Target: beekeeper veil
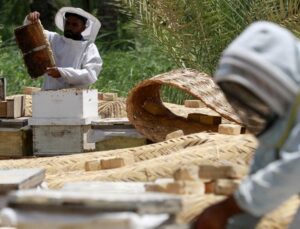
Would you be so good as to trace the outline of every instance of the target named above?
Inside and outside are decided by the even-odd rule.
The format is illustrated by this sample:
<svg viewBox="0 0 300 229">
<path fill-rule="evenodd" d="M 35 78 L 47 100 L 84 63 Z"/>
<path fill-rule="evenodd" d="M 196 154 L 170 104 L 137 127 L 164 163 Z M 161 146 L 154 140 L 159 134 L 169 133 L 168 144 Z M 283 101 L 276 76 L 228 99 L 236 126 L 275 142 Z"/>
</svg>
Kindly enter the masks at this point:
<svg viewBox="0 0 300 229">
<path fill-rule="evenodd" d="M 82 35 L 85 40 L 89 40 L 94 42 L 100 29 L 101 25 L 100 21 L 95 17 L 89 13 L 79 8 L 69 7 L 62 7 L 57 13 L 55 17 L 55 23 L 58 28 L 62 31 L 64 31 L 64 22 L 65 14 L 67 13 L 71 13 L 79 15 L 87 19 L 86 25 L 86 29 L 82 32 Z"/>
<path fill-rule="evenodd" d="M 249 131 L 258 134 L 267 129 L 278 117 L 282 117 L 286 115 L 299 90 L 300 78 L 300 64 L 299 42 L 297 38 L 287 30 L 275 24 L 267 22 L 257 22 L 248 27 L 224 52 L 220 60 L 214 79 L 216 83 L 220 86 L 229 101 Z"/>
</svg>

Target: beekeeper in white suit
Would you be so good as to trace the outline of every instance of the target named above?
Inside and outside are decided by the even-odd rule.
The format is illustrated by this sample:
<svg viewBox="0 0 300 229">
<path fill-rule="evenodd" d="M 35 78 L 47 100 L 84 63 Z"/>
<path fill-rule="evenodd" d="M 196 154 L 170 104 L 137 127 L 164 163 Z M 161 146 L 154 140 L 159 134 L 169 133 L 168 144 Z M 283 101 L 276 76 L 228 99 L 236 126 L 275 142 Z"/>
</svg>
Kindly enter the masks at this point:
<svg viewBox="0 0 300 229">
<path fill-rule="evenodd" d="M 98 76 L 102 68 L 102 60 L 94 42 L 101 25 L 97 18 L 85 11 L 79 8 L 67 7 L 62 7 L 57 13 L 55 17 L 55 25 L 65 34 L 62 36 L 55 32 L 45 31 L 51 46 L 56 64 L 57 67 L 47 69 L 47 73 L 44 76 L 43 90 L 49 90 L 75 87 L 86 88 L 87 86 L 96 82 Z M 25 19 L 25 24 L 37 21 L 41 15 L 36 11 L 28 14 Z"/>
<path fill-rule="evenodd" d="M 287 30 L 275 24 L 266 22 L 257 22 L 248 28 L 225 50 L 221 59 L 214 78 L 216 82 L 224 92 L 228 100 L 233 106 L 248 129 L 256 135 L 260 143 L 251 166 L 251 172 L 243 181 L 236 192 L 228 198 L 208 208 L 198 216 L 194 226 L 195 229 L 219 229 L 223 228 L 236 229 L 252 229 L 264 215 L 270 212 L 290 197 L 300 192 L 300 121 L 300 97 L 299 93 L 300 79 L 300 42 L 294 35 Z M 289 227 L 295 229 L 300 227 L 300 211 L 294 216 L 294 221 Z"/>
</svg>

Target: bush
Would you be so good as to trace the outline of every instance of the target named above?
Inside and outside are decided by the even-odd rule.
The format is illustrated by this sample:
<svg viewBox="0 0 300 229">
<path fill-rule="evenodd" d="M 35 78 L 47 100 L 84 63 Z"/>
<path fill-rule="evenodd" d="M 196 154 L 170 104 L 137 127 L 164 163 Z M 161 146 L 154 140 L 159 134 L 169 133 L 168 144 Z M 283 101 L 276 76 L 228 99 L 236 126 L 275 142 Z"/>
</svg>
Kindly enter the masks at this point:
<svg viewBox="0 0 300 229">
<path fill-rule="evenodd" d="M 104 63 L 103 70 L 100 75 L 98 81 L 92 86 L 103 92 L 118 92 L 120 96 L 127 96 L 128 92 L 139 82 L 154 75 L 168 71 L 175 67 L 161 52 L 158 48 L 150 44 L 149 46 L 135 50 L 125 52 L 119 51 L 114 51 L 108 52 L 103 54 L 103 59 Z"/>
<path fill-rule="evenodd" d="M 104 63 L 103 69 L 99 76 L 98 81 L 91 87 L 103 92 L 118 92 L 120 96 L 126 96 L 131 88 L 141 80 L 151 77 L 156 74 L 162 73 L 170 70 L 175 67 L 162 53 L 154 44 L 149 44 L 145 47 L 136 49 L 137 50 L 126 51 L 112 50 L 104 52 L 102 56 Z M 22 93 L 22 88 L 25 86 L 33 86 L 40 87 L 42 82 L 41 76 L 38 80 L 31 79 L 26 70 L 20 52 L 16 46 L 10 46 L 12 47 L 2 48 L 0 54 L 0 76 L 3 76 L 7 78 L 7 91 L 8 95 Z"/>
</svg>

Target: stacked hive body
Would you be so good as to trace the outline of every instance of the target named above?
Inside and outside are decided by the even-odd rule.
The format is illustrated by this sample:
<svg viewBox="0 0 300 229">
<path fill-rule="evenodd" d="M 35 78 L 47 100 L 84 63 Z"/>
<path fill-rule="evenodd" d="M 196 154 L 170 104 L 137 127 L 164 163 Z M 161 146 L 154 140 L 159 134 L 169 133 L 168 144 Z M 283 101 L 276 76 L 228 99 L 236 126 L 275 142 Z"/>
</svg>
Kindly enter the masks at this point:
<svg viewBox="0 0 300 229">
<path fill-rule="evenodd" d="M 23 58 L 29 74 L 32 78 L 36 78 L 42 75 L 46 72 L 46 67 L 54 67 L 55 65 L 54 59 L 52 53 L 49 43 L 43 32 L 43 28 L 40 22 L 36 22 L 31 24 L 20 27 L 15 29 L 15 35 L 17 43 L 23 54 Z"/>
<path fill-rule="evenodd" d="M 32 118 L 28 121 L 33 130 L 33 150 L 35 155 L 51 155 L 77 153 L 95 149 L 95 143 L 91 143 L 87 142 L 87 133 L 90 128 L 91 121 L 98 121 L 98 105 L 97 90 L 63 89 L 65 90 L 51 91 L 42 91 L 33 93 L 32 102 Z"/>
<path fill-rule="evenodd" d="M 0 157 L 7 158 L 7 157 L 12 158 L 32 155 L 32 133 L 30 128 L 26 127 L 27 123 L 27 118 L 21 117 L 27 115 L 26 102 L 27 98 L 26 95 L 22 95 L 6 96 L 6 78 L 0 78 Z"/>
</svg>

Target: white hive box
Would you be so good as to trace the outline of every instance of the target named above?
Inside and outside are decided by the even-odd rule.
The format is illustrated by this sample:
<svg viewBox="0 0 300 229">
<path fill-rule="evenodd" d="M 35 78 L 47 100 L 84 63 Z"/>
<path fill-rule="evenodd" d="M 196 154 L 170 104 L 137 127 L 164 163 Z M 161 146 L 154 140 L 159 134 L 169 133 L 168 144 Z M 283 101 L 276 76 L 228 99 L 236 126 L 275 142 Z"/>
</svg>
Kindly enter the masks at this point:
<svg viewBox="0 0 300 229">
<path fill-rule="evenodd" d="M 32 118 L 28 120 L 33 130 L 33 151 L 34 155 L 41 155 L 45 156 L 70 154 L 75 153 L 81 153 L 87 151 L 95 150 L 95 143 L 87 143 L 87 133 L 91 127 L 91 122 L 99 120 L 98 111 L 98 94 L 97 90 L 79 89 L 62 89 L 64 90 L 48 91 L 41 91 L 33 93 L 32 102 Z"/>
<path fill-rule="evenodd" d="M 98 94 L 97 90 L 79 89 L 62 89 L 64 90 L 48 91 L 41 91 L 33 93 L 32 100 L 32 117 L 29 121 L 29 125 L 83 125 L 90 124 L 91 122 L 99 119 L 98 112 Z"/>
<path fill-rule="evenodd" d="M 90 129 L 90 125 L 63 125 L 43 126 L 32 126 L 33 132 L 33 154 L 39 156 L 64 155 L 76 153 L 83 153 L 83 152 L 95 150 L 96 144 L 87 142 L 87 133 Z"/>
</svg>

